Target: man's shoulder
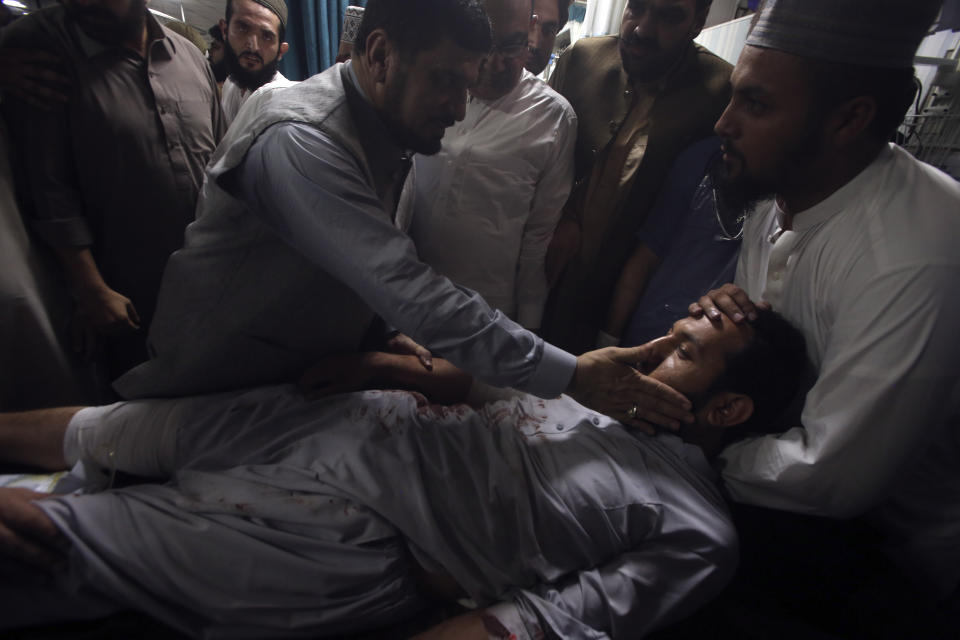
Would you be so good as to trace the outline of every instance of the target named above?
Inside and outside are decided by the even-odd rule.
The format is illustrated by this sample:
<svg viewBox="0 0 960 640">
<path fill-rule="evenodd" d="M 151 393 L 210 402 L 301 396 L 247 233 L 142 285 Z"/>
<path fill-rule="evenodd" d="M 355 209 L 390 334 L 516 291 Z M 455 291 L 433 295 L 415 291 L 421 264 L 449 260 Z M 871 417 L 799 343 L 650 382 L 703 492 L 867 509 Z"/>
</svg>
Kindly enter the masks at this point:
<svg viewBox="0 0 960 640">
<path fill-rule="evenodd" d="M 563 121 L 576 121 L 576 116 L 573 108 L 565 97 L 541 79 L 525 70 L 520 81 L 520 90 L 519 101 L 532 103 L 536 105 L 540 113 L 539 117 L 548 117 Z"/>
<path fill-rule="evenodd" d="M 171 51 L 171 55 L 191 60 L 195 64 L 200 67 L 207 64 L 205 56 L 191 40 L 175 32 L 158 22 L 164 36 L 170 46 Z"/>
<path fill-rule="evenodd" d="M 905 186 L 931 198 L 942 199 L 946 202 L 960 204 L 960 182 L 950 176 L 939 169 L 918 159 L 902 147 L 891 143 L 889 146 L 892 157 L 892 171 L 903 173 L 910 182 Z"/>
<path fill-rule="evenodd" d="M 693 43 L 693 49 L 686 75 L 692 83 L 701 86 L 712 93 L 718 93 L 728 94 L 730 86 L 730 78 L 734 66 L 699 44 Z"/>
<path fill-rule="evenodd" d="M 230 127 L 220 146 L 224 154 L 214 164 L 228 170 L 238 164 L 254 141 L 266 132 L 271 135 L 264 137 L 280 140 L 287 134 L 295 139 L 304 125 L 317 131 L 321 139 L 332 145 L 347 148 L 347 144 L 343 141 L 347 130 L 353 131 L 354 127 L 350 111 L 347 107 L 344 83 L 339 69 L 337 65 L 306 80 L 287 87 L 274 90 L 256 92 L 249 97 L 246 104 Z"/>
<path fill-rule="evenodd" d="M 607 71 L 611 69 L 620 69 L 622 65 L 619 50 L 619 36 L 598 36 L 582 38 L 562 52 L 558 60 L 555 76 L 588 74 L 593 75 L 598 72 Z"/>
<path fill-rule="evenodd" d="M 294 117 L 288 118 L 316 121 L 316 116 L 321 115 L 324 120 L 338 107 L 346 102 L 346 92 L 343 79 L 338 64 L 301 82 L 286 81 L 288 84 L 268 85 L 272 89 L 282 89 L 256 92 L 248 99 L 259 101 L 258 112 L 283 112 Z"/>
<path fill-rule="evenodd" d="M 581 38 L 563 52 L 562 56 L 568 56 L 573 60 L 581 61 L 596 58 L 606 59 L 613 58 L 619 63 L 619 36 L 613 35 L 606 35 Z"/>
<path fill-rule="evenodd" d="M 696 64 L 714 73 L 724 73 L 728 76 L 732 73 L 733 65 L 703 46 L 694 42 L 693 44 L 695 55 Z"/>
<path fill-rule="evenodd" d="M 608 99 L 611 94 L 620 91 L 626 80 L 619 52 L 619 36 L 602 36 L 580 39 L 560 56 L 554 73 L 549 84 L 572 103 L 576 111 L 582 107 L 579 103 L 589 104 L 601 100 Z"/>
</svg>

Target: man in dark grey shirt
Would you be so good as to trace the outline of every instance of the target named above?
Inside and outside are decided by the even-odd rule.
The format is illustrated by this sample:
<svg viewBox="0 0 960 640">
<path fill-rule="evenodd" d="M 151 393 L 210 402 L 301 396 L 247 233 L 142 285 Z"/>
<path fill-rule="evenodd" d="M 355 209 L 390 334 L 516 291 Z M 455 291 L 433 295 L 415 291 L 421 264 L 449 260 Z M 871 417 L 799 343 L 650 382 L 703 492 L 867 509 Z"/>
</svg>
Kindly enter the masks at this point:
<svg viewBox="0 0 960 640">
<path fill-rule="evenodd" d="M 49 110 L 31 108 L 13 96 L 5 96 L 3 109 L 13 140 L 18 196 L 35 233 L 56 252 L 76 300 L 80 319 L 93 333 L 112 336 L 107 345 L 108 373 L 118 374 L 146 357 L 143 331 L 150 322 L 163 269 L 169 254 L 181 246 L 184 228 L 192 219 L 205 165 L 224 130 L 215 81 L 205 60 L 190 42 L 165 29 L 148 14 L 144 0 L 129 0 L 117 8 L 90 7 L 70 1 L 26 16 L 4 30 L 0 46 L 38 49 L 58 55 L 74 84 L 66 106 Z"/>
</svg>

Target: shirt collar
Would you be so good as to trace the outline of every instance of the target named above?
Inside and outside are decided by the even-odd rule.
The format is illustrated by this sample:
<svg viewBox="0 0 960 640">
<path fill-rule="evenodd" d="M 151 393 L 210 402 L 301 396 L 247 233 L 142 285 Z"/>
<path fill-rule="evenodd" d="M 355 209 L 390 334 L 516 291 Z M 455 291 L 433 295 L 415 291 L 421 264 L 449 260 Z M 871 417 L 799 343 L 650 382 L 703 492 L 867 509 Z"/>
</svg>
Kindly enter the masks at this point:
<svg viewBox="0 0 960 640">
<path fill-rule="evenodd" d="M 390 180 L 409 164 L 412 153 L 400 147 L 389 130 L 380 117 L 369 98 L 360 86 L 351 62 L 347 60 L 344 64 L 343 78 L 348 105 L 353 116 L 363 149 L 370 169 L 379 184 L 382 178 Z"/>
<path fill-rule="evenodd" d="M 882 165 L 892 157 L 892 149 L 888 146 L 883 148 L 876 158 L 855 177 L 818 204 L 794 215 L 792 219 L 792 231 L 803 231 L 817 226 L 866 198 L 865 192 L 869 187 L 876 173 L 882 170 Z M 778 222 L 782 228 L 786 215 L 776 203 L 776 212 Z"/>
</svg>

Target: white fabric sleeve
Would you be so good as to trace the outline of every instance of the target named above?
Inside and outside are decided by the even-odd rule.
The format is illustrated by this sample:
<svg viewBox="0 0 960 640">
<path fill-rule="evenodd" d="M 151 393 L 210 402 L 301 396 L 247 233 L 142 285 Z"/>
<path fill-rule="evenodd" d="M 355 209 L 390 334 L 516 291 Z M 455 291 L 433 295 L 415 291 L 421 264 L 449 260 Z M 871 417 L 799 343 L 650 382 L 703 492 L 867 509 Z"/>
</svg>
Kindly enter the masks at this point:
<svg viewBox="0 0 960 640">
<path fill-rule="evenodd" d="M 542 397 L 556 397 L 570 384 L 576 364 L 576 357 L 548 344 L 488 305 L 478 294 L 461 289 L 420 261 L 410 238 L 394 226 L 371 188 L 367 185 L 355 158 L 321 131 L 306 125 L 287 123 L 271 127 L 251 148 L 234 181 L 236 196 L 245 201 L 276 234 L 310 260 L 349 287 L 390 324 L 459 367 L 492 384 L 517 387 Z M 272 176 L 284 176 L 280 182 Z"/>
<path fill-rule="evenodd" d="M 572 187 L 574 172 L 574 147 L 576 139 L 577 120 L 571 108 L 564 103 L 561 118 L 554 133 L 553 156 L 547 163 L 537 183 L 530 211 L 524 227 L 517 267 L 516 296 L 517 319 L 522 326 L 530 328 L 539 328 L 549 289 L 546 276 L 545 261 L 548 246 Z"/>
<path fill-rule="evenodd" d="M 106 406 L 85 408 L 75 414 L 68 424 L 63 444 L 65 457 L 70 466 L 82 461 L 111 471 L 115 470 L 146 477 L 167 477 L 174 471 L 176 462 L 178 425 L 168 418 L 177 401 L 145 400 L 132 402 L 121 402 Z"/>
<path fill-rule="evenodd" d="M 951 408 L 948 402 L 957 379 L 956 364 L 960 358 L 960 343 L 955 335 L 960 324 L 960 298 L 954 294 L 957 274 L 953 267 L 926 266 L 899 269 L 888 273 L 879 273 L 836 296 L 834 317 L 816 383 L 806 396 L 801 425 L 777 437 L 763 437 L 737 443 L 726 449 L 721 456 L 723 479 L 732 497 L 737 501 L 792 511 L 836 517 L 850 517 L 862 513 L 882 499 L 899 473 L 937 435 L 936 428 L 944 423 Z"/>
</svg>

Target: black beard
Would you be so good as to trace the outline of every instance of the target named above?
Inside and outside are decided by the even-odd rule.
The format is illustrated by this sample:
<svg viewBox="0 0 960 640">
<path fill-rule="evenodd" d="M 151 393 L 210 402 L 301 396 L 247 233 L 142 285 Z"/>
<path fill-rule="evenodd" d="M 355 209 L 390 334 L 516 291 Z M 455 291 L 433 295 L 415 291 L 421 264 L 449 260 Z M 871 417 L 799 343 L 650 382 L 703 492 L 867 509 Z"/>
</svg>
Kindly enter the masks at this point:
<svg viewBox="0 0 960 640">
<path fill-rule="evenodd" d="M 717 160 L 713 162 L 710 168 L 710 177 L 715 189 L 717 211 L 725 229 L 738 229 L 742 224 L 742 220 L 751 214 L 760 203 L 772 199 L 775 195 L 775 189 L 769 186 L 750 179 L 744 170 L 738 178 L 730 178 L 727 174 L 724 164 L 718 155 Z M 741 157 L 741 167 L 745 167 Z"/>
<path fill-rule="evenodd" d="M 434 155 L 441 150 L 442 141 L 438 140 L 422 138 L 404 124 L 394 115 L 399 109 L 405 89 L 408 73 L 406 68 L 400 68 L 396 79 L 387 85 L 386 105 L 381 114 L 381 118 L 400 148 L 424 155 Z M 452 118 L 447 125 L 449 127 L 456 123 Z"/>
<path fill-rule="evenodd" d="M 279 62 L 279 55 L 269 62 L 264 63 L 263 67 L 258 71 L 251 71 L 243 67 L 239 62 L 239 58 L 225 38 L 224 47 L 224 63 L 231 79 L 243 89 L 253 91 L 270 82 L 276 74 Z"/>
<path fill-rule="evenodd" d="M 74 20 L 87 35 L 101 43 L 111 46 L 118 46 L 131 42 L 137 42 L 141 36 L 145 23 L 147 10 L 145 0 L 140 0 L 131 3 L 130 8 L 126 15 L 118 17 L 110 11 L 97 6 L 88 6 L 64 5 L 65 10 L 70 18 Z"/>
<path fill-rule="evenodd" d="M 229 75 L 225 58 L 216 63 L 210 63 L 211 69 L 217 83 L 223 83 Z"/>
</svg>

